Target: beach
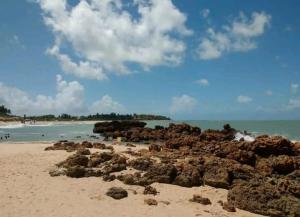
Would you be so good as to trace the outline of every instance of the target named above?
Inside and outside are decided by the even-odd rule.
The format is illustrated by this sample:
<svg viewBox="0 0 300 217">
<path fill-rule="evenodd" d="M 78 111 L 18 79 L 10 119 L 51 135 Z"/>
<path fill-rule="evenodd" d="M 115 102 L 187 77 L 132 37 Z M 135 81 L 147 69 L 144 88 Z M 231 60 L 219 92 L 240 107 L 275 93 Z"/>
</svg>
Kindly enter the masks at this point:
<svg viewBox="0 0 300 217">
<path fill-rule="evenodd" d="M 48 142 L 26 143 L 4 143 L 0 144 L 0 204 L 1 216 L 6 217 L 74 217 L 93 216 L 129 217 L 152 216 L 163 217 L 168 216 L 173 217 L 216 216 L 223 217 L 227 216 L 248 217 L 261 216 L 249 212 L 237 209 L 237 212 L 230 213 L 222 209 L 218 202 L 219 200 L 226 201 L 227 194 L 227 190 L 204 186 L 188 188 L 184 188 L 179 186 L 155 183 L 151 184 L 160 192 L 157 196 L 143 195 L 143 187 L 132 185 L 133 186 L 126 185 L 117 180 L 110 182 L 105 182 L 99 177 L 94 177 L 75 179 L 64 176 L 50 177 L 49 172 L 55 164 L 63 160 L 71 154 L 65 151 L 44 151 L 44 148 L 52 144 Z M 111 187 L 122 187 L 128 191 L 128 197 L 121 200 L 115 200 L 105 195 L 106 191 Z M 194 194 L 200 194 L 210 199 L 212 203 L 211 205 L 205 205 L 189 202 Z M 158 206 L 149 206 L 144 203 L 145 198 L 155 198 L 158 202 Z M 128 148 L 121 145 L 114 145 L 116 152 L 122 152 Z M 167 201 L 171 204 L 166 205 Z M 138 150 L 143 147 L 137 147 Z"/>
</svg>

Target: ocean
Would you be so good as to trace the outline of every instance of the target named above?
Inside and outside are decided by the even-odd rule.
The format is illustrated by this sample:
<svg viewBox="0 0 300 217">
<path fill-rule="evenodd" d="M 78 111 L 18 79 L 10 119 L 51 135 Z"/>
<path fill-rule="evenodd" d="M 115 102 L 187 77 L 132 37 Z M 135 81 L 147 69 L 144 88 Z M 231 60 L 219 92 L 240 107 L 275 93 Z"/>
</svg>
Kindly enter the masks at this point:
<svg viewBox="0 0 300 217">
<path fill-rule="evenodd" d="M 99 135 L 92 133 L 94 124 L 88 123 L 70 123 L 66 124 L 56 123 L 50 123 L 48 124 L 35 125 L 13 124 L 8 124 L 0 127 L 0 142 L 17 142 L 40 141 L 47 141 L 70 140 L 78 141 L 100 139 Z M 148 127 L 153 127 L 157 125 L 167 126 L 171 123 L 181 123 L 183 122 L 191 125 L 200 127 L 202 130 L 209 129 L 222 129 L 224 124 L 229 123 L 234 128 L 243 132 L 245 130 L 255 136 L 264 134 L 273 135 L 280 135 L 295 141 L 300 141 L 300 121 L 296 120 L 282 121 L 242 121 L 238 120 L 232 121 L 218 121 L 196 120 L 188 120 L 186 121 L 146 121 Z M 7 136 L 9 133 L 9 139 Z"/>
</svg>

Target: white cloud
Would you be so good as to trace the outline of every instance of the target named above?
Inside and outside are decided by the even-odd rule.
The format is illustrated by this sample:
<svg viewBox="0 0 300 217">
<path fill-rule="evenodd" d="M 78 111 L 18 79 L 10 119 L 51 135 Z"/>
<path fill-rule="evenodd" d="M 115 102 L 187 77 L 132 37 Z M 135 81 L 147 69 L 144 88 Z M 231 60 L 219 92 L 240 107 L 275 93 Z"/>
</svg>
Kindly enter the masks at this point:
<svg viewBox="0 0 300 217">
<path fill-rule="evenodd" d="M 184 43 L 181 39 L 175 37 L 175 34 L 185 36 L 193 33 L 185 27 L 186 16 L 175 7 L 171 0 L 151 0 L 147 1 L 133 0 L 132 5 L 119 0 L 107 0 L 103 1 L 95 0 L 83 0 L 74 6 L 68 5 L 66 0 L 37 0 L 44 13 L 44 19 L 46 24 L 52 31 L 57 41 L 48 53 L 54 55 L 60 62 L 64 70 L 80 77 L 84 77 L 101 80 L 106 78 L 109 73 L 125 74 L 130 73 L 130 69 L 127 64 L 138 64 L 145 68 L 160 65 L 173 65 L 179 64 L 182 60 L 186 47 Z M 64 42 L 70 45 L 80 63 L 76 63 L 70 56 L 65 53 L 61 53 L 61 49 Z"/>
<path fill-rule="evenodd" d="M 273 94 L 274 93 L 270 90 L 266 90 L 268 91 L 265 91 L 265 94 L 268 96 L 272 96 Z"/>
<path fill-rule="evenodd" d="M 295 94 L 297 93 L 299 88 L 299 84 L 291 84 L 290 88 L 292 93 Z"/>
<path fill-rule="evenodd" d="M 83 86 L 76 81 L 68 82 L 64 80 L 61 75 L 57 75 L 56 80 L 56 86 L 57 92 L 55 96 L 47 96 L 40 94 L 35 97 L 31 97 L 28 93 L 17 88 L 4 85 L 5 84 L 0 83 L 0 104 L 3 104 L 12 110 L 13 113 L 19 115 L 27 114 L 29 115 L 52 114 L 59 114 L 63 113 L 78 114 L 84 114 L 88 113 L 89 109 L 85 102 L 84 98 L 84 94 L 85 90 Z M 119 108 L 123 107 L 119 103 L 115 102 L 106 94 L 100 101 L 93 104 L 94 105 L 98 105 L 98 109 L 101 109 L 101 105 L 104 107 L 106 112 L 115 111 Z M 92 106 L 91 108 L 96 108 Z"/>
<path fill-rule="evenodd" d="M 200 13 L 203 18 L 207 18 L 209 16 L 210 12 L 210 10 L 206 8 L 206 9 L 201 10 Z"/>
<path fill-rule="evenodd" d="M 113 112 L 118 113 L 125 111 L 125 109 L 123 105 L 115 101 L 108 95 L 104 95 L 99 101 L 94 102 L 90 109 L 90 112 L 93 113 L 109 113 Z"/>
<path fill-rule="evenodd" d="M 287 106 L 285 107 L 289 110 L 291 110 L 295 109 L 300 108 L 300 97 L 297 98 L 291 99 L 290 99 Z"/>
<path fill-rule="evenodd" d="M 224 53 L 235 52 L 243 52 L 255 49 L 257 45 L 254 39 L 264 33 L 266 27 L 270 25 L 271 16 L 263 12 L 259 13 L 253 11 L 251 19 L 248 18 L 241 12 L 238 18 L 234 19 L 232 23 L 228 26 L 223 26 L 221 31 L 216 31 L 212 28 L 208 28 L 207 32 L 207 36 L 202 39 L 198 48 L 197 51 L 199 58 L 204 60 L 215 59 L 221 57 Z"/>
<path fill-rule="evenodd" d="M 197 103 L 197 100 L 194 98 L 188 95 L 185 95 L 184 93 L 184 95 L 172 98 L 172 102 L 170 108 L 170 112 L 173 114 L 183 114 L 192 112 L 196 107 Z"/>
<path fill-rule="evenodd" d="M 200 80 L 196 80 L 195 83 L 199 84 L 201 86 L 209 86 L 210 83 L 209 82 L 207 79 L 198 79 Z"/>
<path fill-rule="evenodd" d="M 248 96 L 241 95 L 237 97 L 237 101 L 240 103 L 250 103 L 253 99 L 252 98 Z"/>
</svg>

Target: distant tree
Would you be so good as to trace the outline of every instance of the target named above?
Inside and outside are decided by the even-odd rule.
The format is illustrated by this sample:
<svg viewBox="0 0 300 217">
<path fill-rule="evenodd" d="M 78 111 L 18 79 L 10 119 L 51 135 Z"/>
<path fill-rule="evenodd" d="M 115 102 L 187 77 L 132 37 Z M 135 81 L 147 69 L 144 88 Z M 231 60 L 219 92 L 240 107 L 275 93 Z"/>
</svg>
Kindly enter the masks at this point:
<svg viewBox="0 0 300 217">
<path fill-rule="evenodd" d="M 11 110 L 7 108 L 3 105 L 1 105 L 0 108 L 0 115 L 5 116 L 10 115 L 11 114 Z"/>
</svg>

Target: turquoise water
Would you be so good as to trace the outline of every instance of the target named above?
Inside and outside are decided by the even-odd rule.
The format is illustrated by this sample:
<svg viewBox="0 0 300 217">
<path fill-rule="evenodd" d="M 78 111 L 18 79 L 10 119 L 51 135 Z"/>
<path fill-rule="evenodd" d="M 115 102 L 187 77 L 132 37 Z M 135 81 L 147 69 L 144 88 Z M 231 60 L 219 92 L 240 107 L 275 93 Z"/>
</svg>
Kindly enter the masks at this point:
<svg viewBox="0 0 300 217">
<path fill-rule="evenodd" d="M 94 139 L 90 136 L 96 136 L 92 132 L 93 128 L 93 124 L 55 124 L 31 126 L 27 126 L 19 124 L 17 125 L 0 126 L 0 138 L 1 136 L 0 142 L 15 141 L 55 141 L 64 139 L 71 140 L 89 140 Z M 176 123 L 180 123 L 184 122 L 194 126 L 198 126 L 202 129 L 221 129 L 225 123 L 229 123 L 232 127 L 242 131 L 246 130 L 256 135 L 266 134 L 273 135 L 281 135 L 293 140 L 300 140 L 300 121 L 217 121 L 193 120 L 191 121 L 146 121 L 149 127 L 153 127 L 156 125 L 168 126 L 170 122 Z M 10 138 L 4 138 L 6 134 L 10 134 Z"/>
</svg>

